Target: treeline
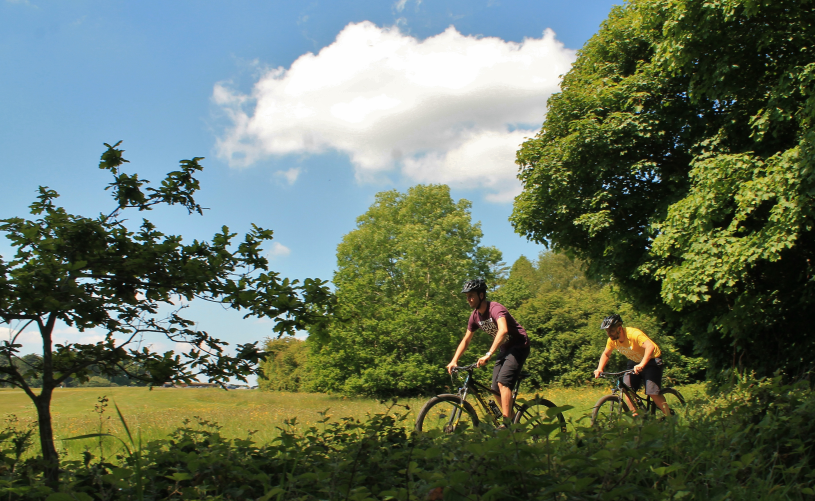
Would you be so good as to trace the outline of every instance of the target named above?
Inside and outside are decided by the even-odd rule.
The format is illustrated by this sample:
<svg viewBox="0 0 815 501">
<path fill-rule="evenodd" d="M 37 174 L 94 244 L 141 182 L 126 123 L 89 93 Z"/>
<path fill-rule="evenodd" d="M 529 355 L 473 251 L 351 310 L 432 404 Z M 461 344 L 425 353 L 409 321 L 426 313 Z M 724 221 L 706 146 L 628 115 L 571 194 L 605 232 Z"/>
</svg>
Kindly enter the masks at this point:
<svg viewBox="0 0 815 501">
<path fill-rule="evenodd" d="M 95 366 L 90 367 L 90 374 L 86 381 L 75 378 L 69 378 L 63 383 L 63 387 L 104 387 L 127 386 L 147 386 L 145 382 L 132 378 L 127 374 L 144 374 L 143 368 L 131 363 L 116 375 L 112 376 L 106 376 Z M 41 369 L 43 360 L 40 355 L 32 353 L 18 358 L 13 358 L 12 363 L 23 376 L 27 385 L 33 388 L 42 388 L 42 382 Z M 0 367 L 9 367 L 9 361 L 4 358 L 0 358 Z M 11 387 L 11 385 L 0 382 L 0 387 Z"/>
<path fill-rule="evenodd" d="M 676 337 L 652 316 L 639 312 L 629 303 L 620 299 L 611 285 L 586 278 L 583 263 L 552 252 L 542 252 L 535 263 L 522 256 L 514 263 L 508 279 L 492 297 L 506 306 L 526 329 L 533 347 L 524 369 L 532 375 L 531 384 L 538 387 L 552 382 L 573 385 L 589 381 L 608 337 L 599 328 L 602 318 L 613 312 L 621 314 L 626 324 L 642 329 L 661 347 L 666 365 L 665 378 L 674 383 L 683 383 L 704 378 L 706 359 L 693 356 L 692 340 L 685 337 Z M 608 370 L 623 369 L 626 361 L 622 356 L 615 355 Z"/>
</svg>

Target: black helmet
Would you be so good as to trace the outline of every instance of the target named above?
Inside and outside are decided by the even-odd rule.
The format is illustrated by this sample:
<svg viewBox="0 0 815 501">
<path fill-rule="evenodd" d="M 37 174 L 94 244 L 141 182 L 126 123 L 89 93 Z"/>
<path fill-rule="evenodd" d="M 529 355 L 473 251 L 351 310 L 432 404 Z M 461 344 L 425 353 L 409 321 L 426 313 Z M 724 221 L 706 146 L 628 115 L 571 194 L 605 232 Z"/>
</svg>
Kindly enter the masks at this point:
<svg viewBox="0 0 815 501">
<path fill-rule="evenodd" d="M 618 314 L 611 314 L 613 315 L 606 316 L 603 320 L 600 327 L 601 329 L 605 329 L 619 325 L 623 323 L 621 316 Z"/>
<path fill-rule="evenodd" d="M 463 286 L 462 293 L 467 293 L 473 291 L 480 293 L 486 292 L 487 288 L 486 283 L 483 278 L 477 278 L 472 280 L 467 280 Z"/>
</svg>

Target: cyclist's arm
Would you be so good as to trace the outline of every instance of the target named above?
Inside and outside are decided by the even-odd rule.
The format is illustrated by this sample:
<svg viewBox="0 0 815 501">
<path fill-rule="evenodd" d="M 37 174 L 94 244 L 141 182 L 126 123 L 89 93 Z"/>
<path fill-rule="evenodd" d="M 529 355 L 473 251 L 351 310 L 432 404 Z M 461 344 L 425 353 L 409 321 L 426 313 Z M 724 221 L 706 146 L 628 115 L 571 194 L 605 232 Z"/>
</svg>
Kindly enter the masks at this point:
<svg viewBox="0 0 815 501">
<path fill-rule="evenodd" d="M 456 350 L 456 351 L 452 360 L 447 366 L 448 373 L 450 373 L 453 367 L 458 366 L 458 361 L 460 357 L 466 350 L 473 336 L 473 332 L 468 329 Z"/>
<path fill-rule="evenodd" d="M 498 329 L 493 342 L 489 350 L 489 355 L 482 356 L 477 362 L 479 366 L 483 366 L 500 347 L 503 343 L 508 333 L 508 325 L 505 317 L 501 317 L 496 319 L 496 322 Z"/>
<path fill-rule="evenodd" d="M 603 372 L 610 358 L 611 353 L 613 352 L 613 348 L 607 347 L 601 355 L 598 365 L 598 367 L 594 372 L 595 378 L 599 378 L 599 374 Z"/>
<path fill-rule="evenodd" d="M 649 361 L 655 349 L 654 343 L 649 340 L 645 340 L 642 345 L 644 349 L 644 355 L 640 363 L 633 368 L 636 374 L 640 373 L 644 367 Z"/>
</svg>

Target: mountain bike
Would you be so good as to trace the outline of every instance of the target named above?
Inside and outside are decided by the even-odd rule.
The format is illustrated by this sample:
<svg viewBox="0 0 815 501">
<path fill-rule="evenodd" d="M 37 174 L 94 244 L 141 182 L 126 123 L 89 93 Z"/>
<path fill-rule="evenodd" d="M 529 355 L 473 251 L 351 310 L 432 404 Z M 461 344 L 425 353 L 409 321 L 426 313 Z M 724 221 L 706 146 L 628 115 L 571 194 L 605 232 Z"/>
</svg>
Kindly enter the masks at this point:
<svg viewBox="0 0 815 501">
<path fill-rule="evenodd" d="M 594 406 L 591 418 L 592 426 L 599 419 L 613 419 L 618 417 L 624 412 L 629 412 L 627 401 L 622 397 L 627 396 L 629 400 L 634 403 L 638 410 L 645 410 L 646 414 L 653 415 L 659 410 L 650 396 L 646 395 L 645 400 L 623 381 L 624 375 L 634 373 L 633 369 L 614 373 L 604 372 L 600 373 L 600 377 L 617 377 L 616 385 L 612 390 L 612 394 L 601 397 Z M 676 415 L 675 409 L 685 405 L 685 401 L 682 395 L 674 388 L 662 388 L 659 395 L 664 396 L 670 408 L 671 415 Z"/>
<path fill-rule="evenodd" d="M 419 411 L 415 427 L 416 431 L 423 432 L 434 430 L 450 433 L 471 427 L 478 427 L 481 421 L 474 407 L 467 399 L 471 394 L 482 410 L 486 422 L 497 428 L 502 427 L 504 418 L 500 409 L 491 396 L 500 396 L 500 393 L 476 381 L 473 376 L 473 371 L 477 368 L 477 364 L 452 368 L 452 374 L 464 374 L 463 381 L 456 394 L 440 394 L 429 399 Z M 528 377 L 529 373 L 522 373 L 513 387 L 512 396 L 514 414 L 513 424 L 530 423 L 534 426 L 550 427 L 565 432 L 566 428 L 565 418 L 554 403 L 538 396 L 520 403 L 516 401 L 521 382 Z M 487 396 L 486 400 L 481 396 L 483 391 Z"/>
</svg>

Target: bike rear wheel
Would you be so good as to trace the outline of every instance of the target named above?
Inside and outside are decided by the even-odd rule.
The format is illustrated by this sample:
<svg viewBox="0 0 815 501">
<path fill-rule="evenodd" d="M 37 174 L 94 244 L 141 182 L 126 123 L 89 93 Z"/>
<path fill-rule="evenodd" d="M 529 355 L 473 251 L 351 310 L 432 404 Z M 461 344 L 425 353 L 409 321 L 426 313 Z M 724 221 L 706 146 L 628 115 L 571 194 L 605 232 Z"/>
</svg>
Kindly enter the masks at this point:
<svg viewBox="0 0 815 501">
<path fill-rule="evenodd" d="M 551 417 L 548 413 L 549 409 L 558 407 L 548 399 L 536 398 L 526 402 L 521 405 L 515 405 L 515 415 L 513 423 L 518 424 L 528 423 L 533 429 L 540 426 L 547 426 L 556 423 L 560 426 L 554 429 L 564 432 L 567 431 L 565 418 L 560 412 Z"/>
<path fill-rule="evenodd" d="M 664 397 L 669 406 L 671 415 L 674 416 L 685 406 L 685 400 L 679 392 L 673 388 L 664 388 L 660 390 L 660 395 Z M 657 407 L 651 400 L 650 405 L 650 413 L 654 416 L 657 412 Z M 661 410 L 659 415 L 662 415 Z"/>
<path fill-rule="evenodd" d="M 437 430 L 446 433 L 450 433 L 468 428 L 478 427 L 479 421 L 478 416 L 471 404 L 465 401 L 463 405 L 459 396 L 451 394 L 442 394 L 433 397 L 425 403 L 418 413 L 415 426 L 416 432 L 426 432 Z"/>
<path fill-rule="evenodd" d="M 623 400 L 621 396 L 615 395 L 605 395 L 598 400 L 592 412 L 591 421 L 592 425 L 594 425 L 599 421 L 608 421 L 618 419 L 622 413 L 628 411 L 628 407 Z"/>
</svg>

